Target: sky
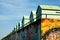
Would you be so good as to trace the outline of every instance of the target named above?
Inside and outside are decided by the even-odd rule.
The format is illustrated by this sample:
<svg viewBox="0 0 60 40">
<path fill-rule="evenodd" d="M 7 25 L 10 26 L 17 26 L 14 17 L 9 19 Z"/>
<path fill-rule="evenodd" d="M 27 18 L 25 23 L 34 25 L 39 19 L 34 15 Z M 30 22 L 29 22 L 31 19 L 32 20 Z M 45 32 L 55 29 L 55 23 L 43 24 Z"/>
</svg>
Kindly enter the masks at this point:
<svg viewBox="0 0 60 40">
<path fill-rule="evenodd" d="M 46 4 L 47 5 L 53 5 L 60 6 L 60 0 L 0 0 L 0 39 L 7 35 L 13 30 L 17 23 L 22 21 L 22 17 L 25 15 L 28 15 L 29 16 L 32 10 L 37 10 L 38 5 Z"/>
</svg>

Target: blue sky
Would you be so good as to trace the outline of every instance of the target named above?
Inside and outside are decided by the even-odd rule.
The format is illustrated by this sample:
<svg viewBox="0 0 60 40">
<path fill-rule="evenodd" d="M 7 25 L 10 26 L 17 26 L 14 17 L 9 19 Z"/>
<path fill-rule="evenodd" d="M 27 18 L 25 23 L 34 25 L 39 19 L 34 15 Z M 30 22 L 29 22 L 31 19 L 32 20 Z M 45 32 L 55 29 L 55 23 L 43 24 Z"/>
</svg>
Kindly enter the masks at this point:
<svg viewBox="0 0 60 40">
<path fill-rule="evenodd" d="M 26 15 L 30 15 L 31 10 L 36 10 L 38 5 L 40 4 L 41 6 L 41 4 L 54 5 L 60 6 L 60 0 L 0 0 L 0 39 L 10 33 L 16 25 L 17 23 L 21 21 L 23 16 Z"/>
</svg>

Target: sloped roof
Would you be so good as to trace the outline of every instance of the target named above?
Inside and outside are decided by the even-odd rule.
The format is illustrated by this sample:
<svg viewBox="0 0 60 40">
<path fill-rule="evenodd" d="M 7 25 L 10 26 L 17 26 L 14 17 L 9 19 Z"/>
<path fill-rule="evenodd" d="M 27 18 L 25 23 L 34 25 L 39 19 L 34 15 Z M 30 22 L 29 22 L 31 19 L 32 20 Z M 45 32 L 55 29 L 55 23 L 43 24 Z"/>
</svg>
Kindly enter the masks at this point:
<svg viewBox="0 0 60 40">
<path fill-rule="evenodd" d="M 33 15 L 36 14 L 36 10 L 33 10 L 31 11 Z"/>
<path fill-rule="evenodd" d="M 29 19 L 29 16 L 23 16 L 22 21 L 26 20 L 24 19 Z"/>
<path fill-rule="evenodd" d="M 30 20 L 29 16 L 23 16 L 22 22 L 26 23 Z"/>
<path fill-rule="evenodd" d="M 20 21 L 20 26 L 21 28 L 22 24 Z"/>
<path fill-rule="evenodd" d="M 60 6 L 56 6 L 48 5 L 38 5 L 43 9 L 49 9 L 56 10 L 60 10 Z"/>
<path fill-rule="evenodd" d="M 24 18 L 28 18 L 29 20 L 29 16 L 23 16 Z"/>
</svg>

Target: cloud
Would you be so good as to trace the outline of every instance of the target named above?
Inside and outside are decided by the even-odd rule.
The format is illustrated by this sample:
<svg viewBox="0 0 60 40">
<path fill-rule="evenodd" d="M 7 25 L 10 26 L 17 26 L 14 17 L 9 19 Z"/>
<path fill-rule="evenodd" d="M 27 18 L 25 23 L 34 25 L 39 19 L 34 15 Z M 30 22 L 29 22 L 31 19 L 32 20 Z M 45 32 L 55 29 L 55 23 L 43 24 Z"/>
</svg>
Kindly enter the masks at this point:
<svg viewBox="0 0 60 40">
<path fill-rule="evenodd" d="M 29 11 L 27 10 L 32 11 L 30 10 L 34 9 L 35 5 L 38 5 L 35 3 L 31 3 L 27 0 L 1 0 L 0 5 L 3 6 L 1 7 L 5 9 L 1 10 L 1 13 L 4 14 L 17 14 L 21 13 L 25 14 L 25 11 Z M 33 8 L 32 9 L 32 7 L 33 7 Z"/>
<path fill-rule="evenodd" d="M 7 8 L 23 8 L 21 9 L 25 8 L 30 7 L 28 6 L 33 5 L 33 6 L 37 3 L 30 3 L 29 0 L 2 0 L 0 3 L 1 4 L 5 6 Z"/>
<path fill-rule="evenodd" d="M 0 21 L 2 20 L 6 21 L 4 20 L 14 20 L 18 18 L 21 18 L 21 15 L 0 15 Z"/>
<path fill-rule="evenodd" d="M 0 5 L 5 7 L 6 8 L 14 8 L 14 5 L 6 3 L 1 2 Z"/>
<path fill-rule="evenodd" d="M 8 5 L 5 6 L 14 5 L 14 7 L 17 6 L 15 7 L 21 6 L 27 3 L 27 1 L 26 0 L 22 1 L 24 0 L 4 0 L 0 2 L 0 3 L 4 3 Z"/>
</svg>

